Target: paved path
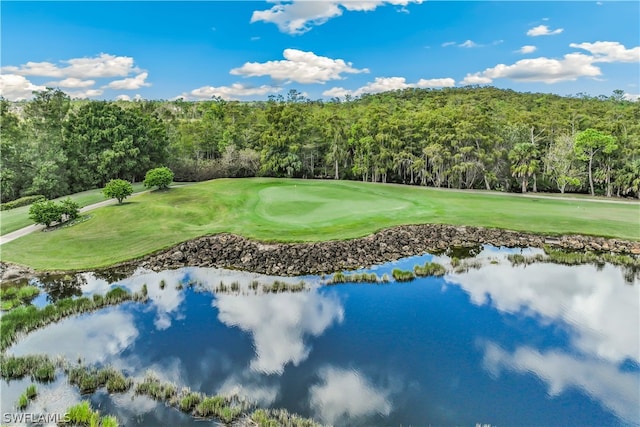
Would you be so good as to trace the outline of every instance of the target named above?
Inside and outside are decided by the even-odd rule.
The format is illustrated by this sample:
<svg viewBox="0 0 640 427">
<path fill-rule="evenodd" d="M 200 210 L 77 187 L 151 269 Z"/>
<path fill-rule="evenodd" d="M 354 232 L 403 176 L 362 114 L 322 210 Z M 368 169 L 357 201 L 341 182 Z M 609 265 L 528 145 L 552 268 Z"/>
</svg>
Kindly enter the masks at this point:
<svg viewBox="0 0 640 427">
<path fill-rule="evenodd" d="M 45 227 L 42 225 L 34 224 L 4 235 L 0 236 L 0 245 L 9 242 L 26 235 L 39 230 L 41 230 Z M 89 205 L 86 206 L 80 209 L 80 214 L 91 210 L 110 205 L 114 204 L 118 201 L 115 199 L 110 199 L 104 201 Z"/>
</svg>

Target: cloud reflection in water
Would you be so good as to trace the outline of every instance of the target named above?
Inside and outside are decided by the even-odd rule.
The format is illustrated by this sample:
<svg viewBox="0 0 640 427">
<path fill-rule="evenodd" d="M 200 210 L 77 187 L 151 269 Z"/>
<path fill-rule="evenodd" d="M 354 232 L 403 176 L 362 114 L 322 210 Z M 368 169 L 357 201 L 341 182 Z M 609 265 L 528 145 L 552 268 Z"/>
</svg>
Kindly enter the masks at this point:
<svg viewBox="0 0 640 427">
<path fill-rule="evenodd" d="M 259 295 L 219 295 L 213 303 L 219 310 L 218 320 L 229 326 L 236 326 L 243 330 L 252 333 L 256 354 L 250 365 L 251 369 L 261 373 L 274 374 L 282 374 L 286 364 L 291 363 L 295 366 L 307 359 L 310 349 L 304 341 L 306 336 L 319 336 L 334 323 L 342 323 L 344 316 L 343 306 L 335 295 L 323 295 L 314 290 L 307 292 Z"/>
</svg>

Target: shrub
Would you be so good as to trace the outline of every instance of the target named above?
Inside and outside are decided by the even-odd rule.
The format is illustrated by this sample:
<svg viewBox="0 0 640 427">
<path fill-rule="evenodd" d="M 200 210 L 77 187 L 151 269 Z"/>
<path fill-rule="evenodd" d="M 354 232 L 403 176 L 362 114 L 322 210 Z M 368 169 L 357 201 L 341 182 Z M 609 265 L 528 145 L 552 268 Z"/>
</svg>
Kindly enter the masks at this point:
<svg viewBox="0 0 640 427">
<path fill-rule="evenodd" d="M 29 211 L 29 218 L 33 220 L 37 224 L 42 224 L 48 227 L 55 222 L 60 222 L 62 219 L 62 213 L 58 206 L 55 202 L 48 200 L 33 203 Z"/>
<path fill-rule="evenodd" d="M 146 188 L 157 187 L 160 189 L 167 189 L 173 180 L 174 176 L 173 172 L 167 167 L 159 167 L 161 168 L 150 169 L 146 174 L 143 183 Z"/>
<path fill-rule="evenodd" d="M 106 198 L 117 198 L 118 203 L 122 203 L 122 201 L 133 193 L 133 187 L 131 183 L 125 180 L 119 179 L 112 179 L 104 186 L 103 193 Z"/>
<path fill-rule="evenodd" d="M 37 202 L 46 200 L 46 197 L 42 195 L 33 195 L 31 196 L 27 196 L 8 202 L 0 204 L 0 211 L 7 210 L 29 205 Z"/>
</svg>

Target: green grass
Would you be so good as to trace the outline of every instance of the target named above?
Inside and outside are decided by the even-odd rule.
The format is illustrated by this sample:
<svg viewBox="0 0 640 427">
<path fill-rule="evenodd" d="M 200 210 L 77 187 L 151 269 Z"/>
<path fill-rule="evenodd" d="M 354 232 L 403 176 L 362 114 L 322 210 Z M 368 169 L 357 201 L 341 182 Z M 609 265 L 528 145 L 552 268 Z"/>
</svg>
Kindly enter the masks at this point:
<svg viewBox="0 0 640 427">
<path fill-rule="evenodd" d="M 0 211 L 0 236 L 33 224 L 33 221 L 28 217 L 30 205 L 4 211 Z M 60 201 L 68 197 L 77 203 L 82 207 L 101 202 L 107 200 L 102 193 L 102 188 L 100 188 L 54 199 L 56 201 Z M 134 193 L 138 193 L 146 190 L 142 183 L 133 183 Z"/>
<path fill-rule="evenodd" d="M 91 219 L 77 225 L 47 233 L 37 232 L 8 243 L 2 246 L 2 259 L 42 270 L 96 268 L 135 258 L 198 236 L 222 232 L 229 232 L 264 241 L 316 241 L 362 237 L 383 228 L 401 224 L 434 223 L 492 227 L 556 235 L 576 233 L 640 240 L 640 203 L 608 204 L 583 200 L 537 199 L 499 193 L 469 193 L 407 186 L 364 183 L 360 182 L 253 178 L 249 179 L 220 179 L 177 188 L 140 194 L 129 198 L 125 204 L 109 206 L 93 211 Z"/>
</svg>

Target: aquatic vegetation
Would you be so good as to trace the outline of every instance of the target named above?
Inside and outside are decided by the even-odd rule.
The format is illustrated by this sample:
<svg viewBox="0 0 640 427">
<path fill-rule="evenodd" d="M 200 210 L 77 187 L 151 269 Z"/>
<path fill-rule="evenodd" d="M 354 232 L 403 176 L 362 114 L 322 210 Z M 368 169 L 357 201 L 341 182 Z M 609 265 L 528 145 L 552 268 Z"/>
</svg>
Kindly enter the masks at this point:
<svg viewBox="0 0 640 427">
<path fill-rule="evenodd" d="M 36 385 L 32 384 L 27 387 L 25 392 L 21 394 L 16 405 L 18 409 L 22 410 L 26 409 L 28 405 L 37 395 L 37 390 Z"/>
<path fill-rule="evenodd" d="M 454 269 L 454 273 L 463 273 L 467 272 L 471 269 L 479 269 L 484 265 L 480 259 L 471 258 L 469 259 L 465 259 L 459 262 L 459 263 Z"/>
<path fill-rule="evenodd" d="M 166 285 L 166 282 L 163 278 L 159 283 L 159 287 L 161 290 L 165 289 Z"/>
<path fill-rule="evenodd" d="M 141 383 L 136 384 L 135 390 L 135 394 L 146 395 L 158 401 L 168 401 L 176 395 L 176 389 L 175 385 L 166 383 L 161 383 L 159 379 L 152 373 L 148 373 Z"/>
<path fill-rule="evenodd" d="M 56 365 L 45 355 L 12 356 L 8 356 L 3 353 L 0 356 L 0 374 L 1 378 L 7 381 L 14 379 L 20 379 L 26 376 L 30 376 L 33 381 L 44 383 L 50 382 L 55 379 Z"/>
<path fill-rule="evenodd" d="M 362 273 L 346 274 L 339 272 L 333 275 L 331 279 L 326 283 L 330 284 L 353 283 L 377 283 L 384 282 L 374 273 Z"/>
<path fill-rule="evenodd" d="M 295 284 L 291 284 L 283 281 L 276 280 L 270 285 L 263 285 L 262 289 L 264 293 L 294 292 L 299 292 L 305 289 L 305 284 L 303 280 Z"/>
<path fill-rule="evenodd" d="M 422 266 L 416 265 L 414 268 L 414 274 L 419 277 L 434 276 L 443 276 L 446 272 L 445 267 L 440 264 L 433 262 L 427 262 Z"/>
<path fill-rule="evenodd" d="M 202 401 L 202 397 L 199 393 L 193 392 L 187 392 L 181 399 L 180 397 L 179 406 L 180 410 L 184 412 L 190 412 Z"/>
<path fill-rule="evenodd" d="M 133 294 L 123 288 L 117 287 L 106 293 L 103 297 L 95 295 L 90 299 L 86 297 L 61 299 L 40 309 L 31 305 L 18 307 L 4 314 L 0 320 L 0 352 L 4 350 L 14 343 L 20 334 L 26 333 L 73 315 L 94 311 L 109 305 L 115 305 L 125 301 L 135 301 L 144 302 L 148 300 L 147 290 L 144 285 L 141 291 Z"/>
<path fill-rule="evenodd" d="M 65 414 L 65 418 L 63 422 L 59 423 L 59 425 L 65 425 L 99 427 L 117 427 L 120 425 L 114 416 L 105 416 L 101 417 L 99 411 L 95 411 L 91 409 L 89 402 L 85 400 L 78 404 L 68 408 Z"/>
<path fill-rule="evenodd" d="M 250 420 L 261 427 L 278 427 L 282 426 L 291 427 L 319 427 L 322 426 L 311 419 L 301 417 L 297 415 L 289 413 L 289 412 L 283 409 L 256 409 L 249 417 Z"/>
<path fill-rule="evenodd" d="M 118 393 L 126 391 L 132 386 L 132 380 L 126 377 L 120 372 L 110 367 L 100 369 L 78 366 L 66 370 L 68 377 L 69 383 L 77 386 L 82 394 L 91 393 L 102 387 L 106 387 L 109 393 Z"/>
<path fill-rule="evenodd" d="M 40 293 L 40 289 L 38 287 L 30 285 L 26 285 L 24 286 L 12 286 L 5 288 L 0 288 L 0 310 L 5 311 L 9 311 L 19 306 L 28 304 Z"/>
<path fill-rule="evenodd" d="M 411 281 L 415 279 L 415 276 L 413 272 L 399 269 L 395 269 L 392 271 L 392 275 L 395 280 L 399 282 L 407 282 Z"/>
</svg>

